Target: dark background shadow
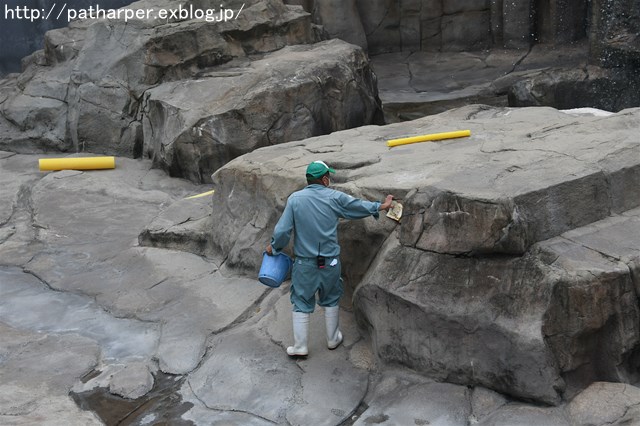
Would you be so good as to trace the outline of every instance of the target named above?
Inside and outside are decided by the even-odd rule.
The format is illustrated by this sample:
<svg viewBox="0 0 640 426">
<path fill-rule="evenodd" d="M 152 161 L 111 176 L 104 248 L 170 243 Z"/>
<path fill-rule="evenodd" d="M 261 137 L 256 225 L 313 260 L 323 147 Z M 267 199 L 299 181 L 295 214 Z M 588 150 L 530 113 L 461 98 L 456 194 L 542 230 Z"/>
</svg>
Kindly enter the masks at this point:
<svg viewBox="0 0 640 426">
<path fill-rule="evenodd" d="M 56 19 L 65 4 L 67 8 L 80 9 L 98 5 L 103 9 L 109 9 L 118 8 L 130 4 L 132 0 L 5 0 L 0 5 L 0 77 L 9 73 L 21 71 L 21 59 L 35 51 L 43 48 L 43 41 L 45 32 L 55 28 L 68 26 L 66 10 L 61 14 L 60 19 Z M 44 17 L 52 10 L 48 20 L 41 18 L 32 21 L 29 17 L 37 15 L 29 12 L 33 9 L 38 11 Z M 28 10 L 25 14 L 25 6 Z"/>
</svg>

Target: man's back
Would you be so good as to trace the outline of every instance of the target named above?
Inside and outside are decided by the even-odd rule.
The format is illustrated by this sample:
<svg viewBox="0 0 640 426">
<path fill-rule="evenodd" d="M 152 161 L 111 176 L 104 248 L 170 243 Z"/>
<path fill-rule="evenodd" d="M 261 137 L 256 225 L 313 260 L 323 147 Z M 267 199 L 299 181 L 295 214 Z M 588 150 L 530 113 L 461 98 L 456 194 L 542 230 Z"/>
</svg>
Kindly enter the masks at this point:
<svg viewBox="0 0 640 426">
<path fill-rule="evenodd" d="M 372 215 L 377 216 L 380 203 L 360 200 L 344 193 L 318 184 L 312 184 L 294 193 L 289 197 L 285 211 L 275 230 L 276 235 L 293 227 L 295 231 L 294 238 L 294 252 L 296 256 L 312 258 L 317 256 L 334 257 L 340 255 L 340 248 L 338 244 L 337 229 L 339 218 L 354 219 L 362 218 Z"/>
<path fill-rule="evenodd" d="M 321 255 L 326 257 L 337 256 L 341 252 L 337 240 L 337 228 L 339 216 L 338 202 L 337 200 L 339 192 L 320 185 L 310 185 L 305 188 L 292 194 L 288 201 L 293 210 L 294 220 L 294 251 L 297 256 L 310 257 Z"/>
</svg>

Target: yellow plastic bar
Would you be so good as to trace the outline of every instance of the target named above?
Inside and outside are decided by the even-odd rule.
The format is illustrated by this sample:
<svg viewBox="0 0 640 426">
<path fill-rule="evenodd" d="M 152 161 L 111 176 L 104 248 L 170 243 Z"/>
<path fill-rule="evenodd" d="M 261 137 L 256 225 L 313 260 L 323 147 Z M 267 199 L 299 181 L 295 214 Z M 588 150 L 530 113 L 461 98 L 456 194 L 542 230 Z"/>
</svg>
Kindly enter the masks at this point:
<svg viewBox="0 0 640 426">
<path fill-rule="evenodd" d="M 109 157 L 73 157 L 61 158 L 39 159 L 39 165 L 40 171 L 74 170 L 87 170 L 110 169 L 115 169 L 115 157 L 111 156 Z"/>
<path fill-rule="evenodd" d="M 455 131 L 439 133 L 423 135 L 419 136 L 404 138 L 389 140 L 387 141 L 387 145 L 390 147 L 421 142 L 432 141 L 465 137 L 469 137 L 471 134 L 471 130 L 461 130 L 459 131 Z"/>
<path fill-rule="evenodd" d="M 194 199 L 204 197 L 212 194 L 216 191 L 215 190 L 211 190 L 203 193 L 187 197 L 184 199 Z"/>
</svg>

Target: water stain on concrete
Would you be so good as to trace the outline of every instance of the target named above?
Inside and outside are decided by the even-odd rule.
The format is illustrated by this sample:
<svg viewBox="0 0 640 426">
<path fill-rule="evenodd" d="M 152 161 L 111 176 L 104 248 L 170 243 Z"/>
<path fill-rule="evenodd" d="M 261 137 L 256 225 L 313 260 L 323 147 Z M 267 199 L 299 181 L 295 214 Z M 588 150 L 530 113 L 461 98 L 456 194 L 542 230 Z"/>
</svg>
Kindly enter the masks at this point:
<svg viewBox="0 0 640 426">
<path fill-rule="evenodd" d="M 111 394 L 108 388 L 101 387 L 79 393 L 73 392 L 69 393 L 72 398 L 81 409 L 94 412 L 107 426 L 150 425 L 159 426 L 163 425 L 180 426 L 195 425 L 190 421 L 182 419 L 182 415 L 193 407 L 192 403 L 184 402 L 178 392 L 186 376 L 176 376 L 158 372 L 155 376 L 155 385 L 149 393 L 135 400 L 127 399 Z M 101 373 L 95 369 L 82 379 L 87 381 Z"/>
</svg>

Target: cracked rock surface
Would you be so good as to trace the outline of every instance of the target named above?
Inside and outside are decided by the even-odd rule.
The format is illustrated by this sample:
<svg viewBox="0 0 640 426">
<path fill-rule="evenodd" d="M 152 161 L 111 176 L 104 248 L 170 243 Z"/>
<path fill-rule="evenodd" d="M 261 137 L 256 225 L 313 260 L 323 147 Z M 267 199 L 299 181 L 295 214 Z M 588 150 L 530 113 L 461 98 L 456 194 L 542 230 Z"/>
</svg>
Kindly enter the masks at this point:
<svg viewBox="0 0 640 426">
<path fill-rule="evenodd" d="M 212 217 L 213 245 L 227 256 L 227 264 L 257 272 L 260 256 L 289 193 L 304 185 L 304 169 L 311 160 L 323 159 L 339 171 L 333 179 L 335 187 L 359 197 L 381 200 L 389 191 L 402 200 L 405 208 L 400 226 L 389 219 L 345 222 L 340 227 L 347 286 L 353 294 L 353 306 L 360 325 L 371 337 L 375 355 L 386 363 L 401 364 L 443 381 L 487 387 L 516 397 L 555 405 L 569 399 L 594 380 L 635 382 L 638 375 L 633 361 L 640 333 L 637 297 L 639 176 L 640 169 L 637 134 L 638 108 L 602 116 L 540 108 L 508 109 L 474 105 L 406 123 L 377 127 L 365 127 L 255 151 L 231 162 L 213 175 L 215 193 Z M 385 140 L 464 128 L 470 129 L 472 137 L 388 148 Z"/>
<path fill-rule="evenodd" d="M 445 276 L 435 271 L 405 281 L 403 309 L 393 309 L 392 291 L 404 280 L 388 280 L 389 272 L 375 273 L 391 250 L 423 251 L 400 244 L 395 223 L 384 218 L 341 225 L 348 284 L 361 283 L 354 296 L 355 313 L 346 297 L 340 314 L 345 343 L 332 352 L 326 348 L 321 309 L 312 315 L 309 358 L 291 361 L 283 351 L 292 339 L 288 282 L 278 289 L 266 289 L 255 280 L 255 270 L 239 261 L 256 266 L 267 234 L 288 193 L 300 184 L 300 173 L 310 158 L 331 156 L 338 171 L 335 185 L 355 194 L 376 199 L 388 187 L 406 201 L 408 218 L 421 214 L 418 204 L 411 204 L 411 186 L 424 180 L 449 185 L 463 184 L 449 179 L 432 180 L 439 163 L 452 174 L 467 149 L 499 159 L 503 152 L 514 162 L 520 155 L 556 157 L 560 148 L 514 150 L 508 141 L 482 138 L 497 117 L 502 129 L 513 119 L 521 124 L 519 112 L 472 107 L 450 114 L 458 120 L 465 118 L 478 139 L 408 146 L 400 150 L 378 149 L 387 137 L 409 129 L 396 126 L 366 128 L 258 151 L 227 166 L 216 174 L 216 191 L 212 196 L 185 199 L 212 189 L 168 176 L 146 161 L 118 159 L 114 171 L 38 173 L 36 156 L 0 152 L 0 195 L 3 200 L 0 233 L 0 423 L 14 425 L 64 421 L 69 424 L 146 424 L 158 419 L 197 424 L 316 424 L 572 424 L 570 418 L 603 419 L 599 424 L 637 420 L 635 387 L 604 383 L 584 390 L 576 385 L 571 397 L 559 402 L 546 390 L 542 397 L 559 404 L 552 408 L 514 401 L 510 395 L 534 397 L 539 377 L 505 389 L 481 377 L 490 364 L 474 361 L 475 382 L 459 385 L 465 374 L 429 377 L 425 365 L 445 341 L 432 337 L 428 352 L 413 353 L 412 343 L 439 327 L 436 312 L 425 309 L 446 293 L 438 293 L 428 279 Z M 553 268 L 559 274 L 583 274 L 570 279 L 571 286 L 555 286 L 560 299 L 577 307 L 599 294 L 601 317 L 581 315 L 592 320 L 582 328 L 566 329 L 575 317 L 547 322 L 550 337 L 585 329 L 586 336 L 626 336 L 626 341 L 608 341 L 621 357 L 634 342 L 631 334 L 638 322 L 619 323 L 633 311 L 620 311 L 619 318 L 607 312 L 632 308 L 632 301 L 621 296 L 636 294 L 625 275 L 624 265 L 637 268 L 637 247 L 617 235 L 633 238 L 637 215 L 633 193 L 618 201 L 612 190 L 608 201 L 621 212 L 537 243 L 533 239 L 527 253 L 512 255 L 540 259 L 539 268 Z M 590 350 L 599 347 L 579 346 L 577 353 L 564 337 L 541 351 L 552 362 L 589 377 Z M 507 281 L 497 282 L 517 259 L 472 260 L 459 257 L 460 271 L 469 271 L 464 262 L 476 262 L 480 272 L 498 261 L 498 268 L 487 272 L 482 294 L 509 296 Z M 523 110 L 524 117 L 540 117 L 553 133 L 597 120 L 546 110 Z M 492 313 L 486 309 L 474 318 L 477 336 L 490 336 L 482 341 L 489 360 L 500 363 L 516 355 L 489 334 L 483 319 Z M 503 342 L 540 331 L 528 317 L 506 318 L 517 306 L 510 307 L 495 322 L 512 325 Z M 613 164 L 617 150 L 626 151 L 622 129 L 610 151 L 601 141 L 597 156 L 611 172 L 608 189 L 617 188 Z M 187 238 L 205 231 L 219 233 L 206 244 L 209 249 L 194 254 Z M 395 354 L 387 350 L 386 330 L 394 330 L 393 345 L 412 357 L 395 359 L 395 369 L 387 366 Z M 611 380 L 620 380 L 625 370 L 614 355 L 604 367 Z M 633 130 L 624 122 L 627 113 L 606 118 L 598 126 Z M 618 401 L 616 412 L 597 412 L 599 405 L 588 402 L 612 399 Z M 561 172 L 583 177 L 598 162 L 591 158 L 581 174 L 571 167 Z M 356 323 L 358 316 L 374 328 L 372 341 Z M 451 254 L 422 252 L 420 263 L 434 265 L 428 260 Z M 539 363 L 537 340 L 529 339 L 530 359 Z M 477 284 L 472 280 L 450 288 L 460 295 Z M 375 287 L 385 301 L 365 306 Z M 452 368 L 449 353 L 439 360 L 439 372 Z M 367 260 L 376 241 L 383 246 L 378 259 Z M 548 176 L 541 183 L 522 179 L 542 191 L 554 177 Z M 424 133 L 435 125 L 427 119 L 416 123 Z M 94 392 L 107 408 L 83 398 Z M 431 320 L 414 330 L 424 312 Z M 474 349 L 473 333 L 461 339 Z M 432 290 L 425 299 L 419 295 L 420 286 Z M 635 176 L 632 163 L 625 168 L 627 178 Z M 390 161 L 400 161 L 381 179 Z M 512 179 L 509 188 L 527 192 Z M 558 250 L 561 244 L 575 245 L 575 250 Z M 505 299 L 493 298 L 488 306 L 497 306 Z M 593 263 L 599 252 L 610 255 Z M 153 234 L 154 247 L 144 245 Z M 589 250 L 589 258 L 580 257 L 580 251 Z M 250 190 L 249 181 L 263 185 Z M 417 272 L 414 265 L 406 268 L 406 273 Z M 492 175 L 503 174 L 495 164 Z M 607 333 L 597 334 L 603 323 Z M 170 393 L 157 397 L 161 388 Z M 494 184 L 492 192 L 505 189 Z M 429 154 L 424 161 L 420 148 Z"/>
<path fill-rule="evenodd" d="M 403 125 L 364 127 L 323 137 L 311 136 L 380 121 L 376 81 L 363 50 L 337 40 L 327 41 L 308 13 L 275 0 L 232 1 L 226 5 L 246 10 L 240 19 L 214 27 L 195 21 L 81 21 L 47 35 L 45 49 L 25 59 L 25 71 L 0 82 L 0 146 L 22 153 L 0 152 L 0 422 L 4 424 L 148 424 L 155 422 L 209 424 L 447 424 L 626 424 L 640 421 L 638 382 L 640 178 L 637 108 L 606 116 L 587 116 L 544 108 L 511 109 L 474 105 Z M 406 214 L 400 225 L 384 218 L 340 224 L 347 291 L 340 314 L 345 343 L 333 352 L 326 349 L 321 309 L 312 316 L 310 357 L 293 361 L 283 353 L 292 336 L 287 286 L 269 290 L 254 280 L 263 249 L 288 194 L 301 187 L 304 167 L 314 159 L 323 159 L 339 170 L 333 184 L 354 195 L 377 200 L 390 191 L 403 200 Z M 583 48 L 546 51 L 539 45 L 527 51 L 463 53 L 395 53 L 376 58 L 387 115 L 399 120 L 468 103 L 571 106 L 586 99 L 569 96 L 611 80 L 614 86 L 628 76 L 587 66 Z M 84 151 L 153 158 L 153 162 L 119 158 L 115 171 L 38 173 L 34 151 Z M 387 149 L 385 139 L 460 128 L 472 129 L 472 138 Z M 213 175 L 215 195 L 192 200 L 186 197 L 212 189 L 169 177 L 153 166 L 200 183 L 227 161 L 254 149 L 293 140 L 298 142 L 258 150 L 234 160 Z M 323 2 L 319 15 L 342 14 L 341 26 L 352 25 L 359 2 Z M 634 85 L 620 85 L 598 106 L 616 111 L 633 100 Z M 133 8 L 201 5 L 199 1 L 142 0 Z M 487 24 L 487 9 L 479 15 L 459 4 L 441 12 L 466 12 L 464 19 Z M 372 34 L 371 21 L 350 29 L 357 39 Z M 578 82 L 570 91 L 555 90 L 567 81 Z M 387 12 L 373 7 L 372 15 L 387 19 Z M 442 33 L 455 42 L 460 34 Z"/>
<path fill-rule="evenodd" d="M 45 48 L 25 59 L 23 72 L 0 81 L 0 148 L 17 152 L 86 152 L 153 159 L 155 165 L 178 177 L 184 177 L 196 182 L 208 181 L 212 172 L 231 159 L 256 148 L 383 121 L 375 78 L 364 50 L 340 40 L 326 40 L 321 30 L 311 22 L 311 16 L 299 7 L 288 6 L 277 0 L 232 1 L 225 3 L 224 7 L 238 12 L 237 19 L 213 23 L 200 19 L 89 19 L 71 22 L 68 27 L 46 33 Z M 140 10 L 209 7 L 197 1 L 141 0 L 127 7 Z"/>
</svg>

